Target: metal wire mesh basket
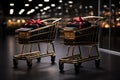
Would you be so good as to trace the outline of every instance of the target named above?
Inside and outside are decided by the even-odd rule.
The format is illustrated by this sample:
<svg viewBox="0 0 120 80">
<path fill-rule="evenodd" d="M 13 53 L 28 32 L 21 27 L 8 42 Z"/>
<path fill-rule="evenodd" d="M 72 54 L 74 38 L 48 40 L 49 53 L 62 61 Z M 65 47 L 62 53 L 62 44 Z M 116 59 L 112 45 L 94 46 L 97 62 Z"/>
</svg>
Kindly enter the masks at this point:
<svg viewBox="0 0 120 80">
<path fill-rule="evenodd" d="M 61 33 L 61 38 L 62 42 L 66 45 L 85 45 L 89 44 L 87 45 L 92 44 L 96 44 L 98 42 L 98 38 L 99 26 L 92 26 L 78 30 L 74 29 L 75 28 L 70 29 L 72 28 L 64 28 L 60 31 Z"/>
<path fill-rule="evenodd" d="M 43 21 L 48 23 L 47 24 L 47 25 L 36 29 L 28 28 L 21 28 L 16 30 L 17 39 L 20 44 L 27 44 L 41 42 L 48 42 L 46 43 L 54 41 L 57 35 L 56 35 L 58 28 L 56 27 L 57 23 L 58 20 L 59 22 L 60 18 L 49 18 L 51 19 L 46 19 L 42 21 L 43 23 Z"/>
</svg>

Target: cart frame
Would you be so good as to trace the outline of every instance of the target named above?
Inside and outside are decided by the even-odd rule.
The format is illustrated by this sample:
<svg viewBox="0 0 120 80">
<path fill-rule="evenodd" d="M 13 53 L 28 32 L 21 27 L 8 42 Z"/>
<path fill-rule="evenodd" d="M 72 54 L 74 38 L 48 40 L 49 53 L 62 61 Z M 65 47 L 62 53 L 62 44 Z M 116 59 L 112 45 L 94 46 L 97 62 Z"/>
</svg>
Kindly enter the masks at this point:
<svg viewBox="0 0 120 80">
<path fill-rule="evenodd" d="M 98 41 L 99 25 L 97 25 L 98 22 L 103 19 L 103 17 L 95 16 L 88 16 L 83 18 L 97 18 L 97 19 L 90 27 L 79 29 L 81 30 L 77 30 L 73 28 L 65 28 L 61 30 L 61 37 L 60 35 L 63 44 L 66 45 L 67 49 L 66 48 L 67 53 L 66 51 L 66 57 L 64 57 L 59 59 L 59 69 L 62 74 L 64 71 L 64 63 L 70 64 L 74 64 L 74 67 L 75 73 L 79 73 L 79 70 L 82 63 L 85 62 L 93 60 L 95 61 L 95 65 L 97 69 L 98 68 L 99 70 L 100 66 L 100 58 L 98 48 Z M 81 53 L 82 53 L 81 50 L 80 46 L 84 46 L 82 45 L 86 46 L 90 47 L 89 48 L 87 55 L 88 55 L 87 57 L 83 57 Z M 95 55 L 91 55 L 91 53 L 93 49 L 94 47 L 96 51 Z M 75 48 L 78 47 L 79 51 L 76 55 L 75 53 Z M 70 49 L 72 54 L 71 56 L 70 54 Z"/>
<path fill-rule="evenodd" d="M 41 21 L 43 22 L 47 22 L 47 26 L 46 26 L 39 28 L 31 30 L 32 29 L 26 28 L 18 29 L 16 30 L 17 38 L 18 43 L 22 45 L 22 49 L 20 53 L 21 54 L 14 55 L 13 57 L 13 61 L 14 69 L 18 68 L 18 60 L 25 60 L 27 63 L 28 69 L 31 69 L 32 67 L 32 61 L 33 59 L 37 59 L 37 62 L 40 62 L 41 58 L 51 56 L 51 60 L 52 64 L 55 64 L 55 49 L 54 44 L 57 34 L 58 28 L 55 26 L 58 26 L 59 22 L 62 19 L 60 18 L 51 18 L 47 19 Z M 44 43 L 47 44 L 47 48 L 45 53 L 42 53 L 40 47 L 40 43 Z M 38 50 L 36 51 L 32 51 L 33 44 L 37 44 L 38 46 Z M 25 46 L 25 45 L 29 45 L 29 52 L 27 53 L 24 52 Z M 46 21 L 51 21 L 52 19 L 52 22 L 48 22 Z M 48 50 L 50 49 L 51 51 Z"/>
</svg>

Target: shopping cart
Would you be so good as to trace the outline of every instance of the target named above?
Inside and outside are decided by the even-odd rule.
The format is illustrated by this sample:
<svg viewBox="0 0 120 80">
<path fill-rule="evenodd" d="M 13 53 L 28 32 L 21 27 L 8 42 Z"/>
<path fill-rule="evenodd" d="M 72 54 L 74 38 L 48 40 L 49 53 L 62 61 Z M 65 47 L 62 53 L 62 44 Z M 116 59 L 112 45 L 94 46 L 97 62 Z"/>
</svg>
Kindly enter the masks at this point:
<svg viewBox="0 0 120 80">
<path fill-rule="evenodd" d="M 99 27 L 98 22 L 103 19 L 103 17 L 95 16 L 88 16 L 83 18 L 95 20 L 94 23 L 91 24 L 91 26 L 85 28 L 77 29 L 73 27 L 66 27 L 62 29 L 61 28 L 60 35 L 61 43 L 62 43 L 67 47 L 66 50 L 67 52 L 65 57 L 59 59 L 59 68 L 60 72 L 64 72 L 64 63 L 73 64 L 74 64 L 74 68 L 76 73 L 78 73 L 81 65 L 81 63 L 88 61 L 95 60 L 95 62 L 96 68 L 100 68 L 100 59 L 98 49 L 98 39 Z M 85 46 L 89 47 L 88 53 L 84 53 L 88 55 L 86 56 L 81 55 L 83 54 L 81 50 L 80 46 Z M 78 49 L 79 53 L 75 53 L 76 48 Z M 93 49 L 94 47 L 95 51 L 94 55 L 91 53 L 93 53 Z"/>
<path fill-rule="evenodd" d="M 33 59 L 37 59 L 37 62 L 40 62 L 41 58 L 44 57 L 51 56 L 51 61 L 53 65 L 55 62 L 55 53 L 54 42 L 57 35 L 57 30 L 58 30 L 57 26 L 59 25 L 61 18 L 48 18 L 50 19 L 45 19 L 40 22 L 45 22 L 46 24 L 47 25 L 36 29 L 28 28 L 21 28 L 16 30 L 16 36 L 17 36 L 16 38 L 18 43 L 22 45 L 22 49 L 20 53 L 21 54 L 14 55 L 13 58 L 13 62 L 14 68 L 17 68 L 18 66 L 18 60 L 26 60 L 28 68 L 29 70 L 32 66 L 32 61 Z M 46 53 L 42 53 L 40 49 L 40 43 L 44 43 L 48 45 L 47 46 Z M 38 50 L 36 51 L 32 51 L 33 44 L 37 44 L 38 46 Z M 25 45 L 29 45 L 29 49 L 30 49 L 28 53 L 26 53 L 24 52 L 25 46 Z"/>
</svg>

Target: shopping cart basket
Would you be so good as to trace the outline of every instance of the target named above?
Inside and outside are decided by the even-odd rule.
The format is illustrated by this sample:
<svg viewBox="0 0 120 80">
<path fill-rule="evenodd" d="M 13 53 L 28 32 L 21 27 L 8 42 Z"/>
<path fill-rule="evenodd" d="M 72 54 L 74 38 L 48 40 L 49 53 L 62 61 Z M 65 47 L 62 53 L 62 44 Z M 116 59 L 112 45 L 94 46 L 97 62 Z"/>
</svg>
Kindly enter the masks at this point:
<svg viewBox="0 0 120 80">
<path fill-rule="evenodd" d="M 29 70 L 32 66 L 32 61 L 33 59 L 37 59 L 37 62 L 40 62 L 40 59 L 43 57 L 51 56 L 51 61 L 53 65 L 55 62 L 55 52 L 54 43 L 57 33 L 57 28 L 58 30 L 57 25 L 58 25 L 60 20 L 62 19 L 60 18 L 48 18 L 50 19 L 46 19 L 42 20 L 42 22 L 46 22 L 47 24 L 47 25 L 36 29 L 28 28 L 21 28 L 16 30 L 16 34 L 18 43 L 22 45 L 22 49 L 20 53 L 21 54 L 14 55 L 13 58 L 13 62 L 14 68 L 17 68 L 18 66 L 18 60 L 26 60 L 28 68 Z M 40 43 L 46 43 L 47 45 L 46 53 L 42 53 L 40 49 Z M 29 48 L 30 49 L 28 53 L 25 53 L 24 51 L 25 45 L 30 45 Z M 33 44 L 37 44 L 38 46 L 38 50 L 36 51 L 32 51 Z"/>
<path fill-rule="evenodd" d="M 77 29 L 73 27 L 66 27 L 62 29 L 61 29 L 60 33 L 60 37 L 62 42 L 65 46 L 67 46 L 66 52 L 67 50 L 66 57 L 60 58 L 59 61 L 59 66 L 60 72 L 64 72 L 64 63 L 74 64 L 74 68 L 76 73 L 80 72 L 79 71 L 79 69 L 81 65 L 81 63 L 92 60 L 95 60 L 95 64 L 97 68 L 100 68 L 99 63 L 100 65 L 100 59 L 98 49 L 98 37 L 99 29 L 99 25 L 97 25 L 97 21 L 98 23 L 102 18 L 103 20 L 103 17 L 93 16 L 89 16 L 85 17 L 86 19 L 89 18 L 98 18 L 94 20 L 97 20 L 93 22 L 95 23 L 90 26 L 85 28 Z M 88 51 L 90 52 L 86 53 L 87 55 L 87 57 L 84 57 L 82 54 L 82 52 L 80 46 L 84 46 L 82 45 L 90 47 Z M 75 48 L 78 47 L 79 53 L 75 54 Z M 94 55 L 90 53 L 92 53 L 93 48 L 95 48 L 96 52 Z M 70 53 L 71 50 L 72 56 Z"/>
</svg>

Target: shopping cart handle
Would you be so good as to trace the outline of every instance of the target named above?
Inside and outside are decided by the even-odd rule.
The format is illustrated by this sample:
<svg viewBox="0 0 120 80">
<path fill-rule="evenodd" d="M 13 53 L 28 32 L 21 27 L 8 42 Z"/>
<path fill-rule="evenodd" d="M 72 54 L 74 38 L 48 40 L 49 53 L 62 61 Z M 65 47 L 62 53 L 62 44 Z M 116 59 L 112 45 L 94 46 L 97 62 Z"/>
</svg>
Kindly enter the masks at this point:
<svg viewBox="0 0 120 80">
<path fill-rule="evenodd" d="M 87 16 L 82 18 L 88 19 L 86 18 L 95 18 L 104 19 L 104 17 L 98 16 Z"/>
<path fill-rule="evenodd" d="M 63 18 L 59 18 L 54 21 L 51 23 L 56 23 L 56 22 L 61 20 Z"/>
</svg>

